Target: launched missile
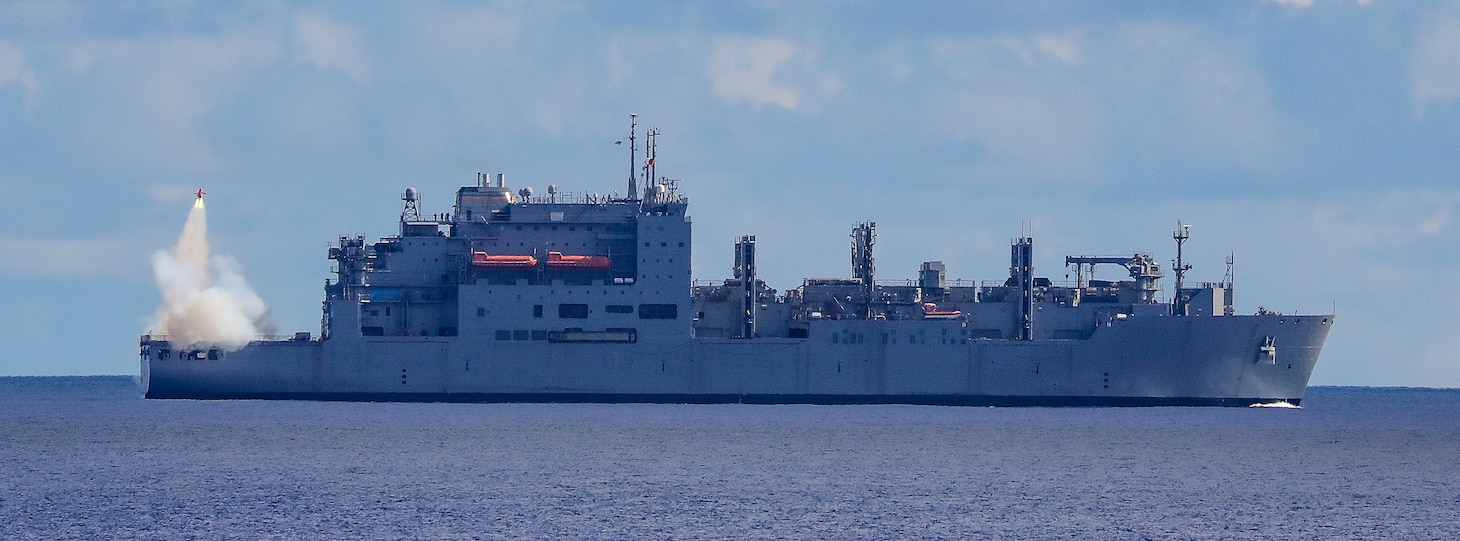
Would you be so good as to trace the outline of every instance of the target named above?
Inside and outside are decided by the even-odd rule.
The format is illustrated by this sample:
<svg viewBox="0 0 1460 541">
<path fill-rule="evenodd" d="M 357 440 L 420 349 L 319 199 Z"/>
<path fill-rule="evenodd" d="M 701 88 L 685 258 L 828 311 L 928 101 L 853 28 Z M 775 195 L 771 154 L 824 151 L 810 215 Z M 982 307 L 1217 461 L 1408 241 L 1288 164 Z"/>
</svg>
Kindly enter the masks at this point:
<svg viewBox="0 0 1460 541">
<path fill-rule="evenodd" d="M 197 200 L 198 199 L 202 199 L 205 193 L 203 189 L 201 187 L 196 193 Z"/>
</svg>

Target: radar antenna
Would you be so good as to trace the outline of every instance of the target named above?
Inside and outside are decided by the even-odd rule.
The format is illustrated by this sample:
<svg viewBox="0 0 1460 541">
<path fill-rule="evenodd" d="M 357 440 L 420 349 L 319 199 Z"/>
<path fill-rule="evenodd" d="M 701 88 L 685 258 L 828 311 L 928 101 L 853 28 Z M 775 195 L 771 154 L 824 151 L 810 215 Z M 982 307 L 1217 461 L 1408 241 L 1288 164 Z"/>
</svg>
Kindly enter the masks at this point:
<svg viewBox="0 0 1460 541">
<path fill-rule="evenodd" d="M 401 197 L 404 202 L 404 208 L 401 217 L 401 222 L 411 222 L 420 220 L 419 203 L 420 198 L 417 189 L 413 187 L 407 187 Z"/>
</svg>

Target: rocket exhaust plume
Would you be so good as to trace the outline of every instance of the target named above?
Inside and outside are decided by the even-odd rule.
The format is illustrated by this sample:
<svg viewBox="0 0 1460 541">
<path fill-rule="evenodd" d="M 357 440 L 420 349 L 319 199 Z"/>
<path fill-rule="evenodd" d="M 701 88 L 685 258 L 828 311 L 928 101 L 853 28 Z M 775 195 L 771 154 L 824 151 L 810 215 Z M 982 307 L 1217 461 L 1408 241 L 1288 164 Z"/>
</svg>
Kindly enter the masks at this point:
<svg viewBox="0 0 1460 541">
<path fill-rule="evenodd" d="M 237 350 L 261 335 L 275 332 L 267 307 L 242 276 L 240 266 L 228 256 L 211 256 L 207 236 L 207 216 L 201 189 L 175 247 L 170 251 L 157 251 L 152 258 L 154 274 L 163 299 L 153 326 L 153 332 L 167 336 L 176 347 L 218 347 L 228 351 Z"/>
</svg>

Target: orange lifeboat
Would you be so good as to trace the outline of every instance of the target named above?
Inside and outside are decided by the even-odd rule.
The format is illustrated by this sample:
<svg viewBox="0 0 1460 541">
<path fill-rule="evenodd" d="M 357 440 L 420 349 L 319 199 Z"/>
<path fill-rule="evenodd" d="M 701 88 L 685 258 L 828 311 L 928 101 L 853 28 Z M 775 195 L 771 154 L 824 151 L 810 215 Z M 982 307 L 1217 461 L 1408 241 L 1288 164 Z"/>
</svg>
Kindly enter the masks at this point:
<svg viewBox="0 0 1460 541">
<path fill-rule="evenodd" d="M 489 255 L 484 252 L 474 252 L 472 266 L 476 269 L 517 269 L 526 270 L 534 268 L 537 264 L 537 259 L 529 255 Z"/>
<path fill-rule="evenodd" d="M 939 310 L 935 303 L 924 303 L 923 308 L 925 319 L 956 319 L 961 316 L 961 311 L 956 310 L 950 311 Z"/>
<path fill-rule="evenodd" d="M 603 256 L 566 255 L 556 251 L 548 253 L 547 267 L 554 270 L 607 270 L 611 268 L 610 258 Z"/>
</svg>

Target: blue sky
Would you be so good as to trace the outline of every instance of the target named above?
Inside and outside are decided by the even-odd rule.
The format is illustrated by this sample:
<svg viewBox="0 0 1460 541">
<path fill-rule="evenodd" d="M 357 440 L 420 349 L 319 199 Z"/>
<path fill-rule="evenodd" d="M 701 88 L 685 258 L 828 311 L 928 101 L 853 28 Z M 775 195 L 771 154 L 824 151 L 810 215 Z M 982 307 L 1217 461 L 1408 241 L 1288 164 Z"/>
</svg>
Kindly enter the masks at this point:
<svg viewBox="0 0 1460 541">
<path fill-rule="evenodd" d="M 606 193 L 625 189 L 627 113 L 661 129 L 659 173 L 682 179 L 695 223 L 695 277 L 718 280 L 729 274 L 733 239 L 757 234 L 762 275 L 777 289 L 793 288 L 802 277 L 847 275 L 849 227 L 858 220 L 877 221 L 879 278 L 911 278 L 923 260 L 943 260 L 952 277 L 1000 281 L 1007 273 L 1007 242 L 1032 222 L 1037 273 L 1063 279 L 1063 255 L 1150 252 L 1164 262 L 1175 256 L 1169 233 L 1178 219 L 1194 224 L 1187 248 L 1196 280 L 1219 280 L 1227 253 L 1236 253 L 1237 309 L 1339 313 L 1313 384 L 1460 386 L 1460 295 L 1451 284 L 1460 271 L 1455 212 L 1460 200 L 1460 3 L 1316 2 L 924 3 L 792 2 L 223 3 L 211 2 L 0 2 L 0 210 L 10 225 L 0 244 L 1 375 L 135 373 L 135 342 L 159 303 L 148 257 L 174 243 L 198 186 L 208 189 L 212 246 L 237 258 L 283 331 L 318 330 L 327 243 L 341 234 L 391 235 L 404 186 L 420 188 L 425 212 L 449 212 L 452 192 L 482 171 L 506 173 L 511 185 Z"/>
</svg>

